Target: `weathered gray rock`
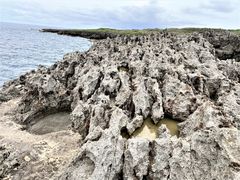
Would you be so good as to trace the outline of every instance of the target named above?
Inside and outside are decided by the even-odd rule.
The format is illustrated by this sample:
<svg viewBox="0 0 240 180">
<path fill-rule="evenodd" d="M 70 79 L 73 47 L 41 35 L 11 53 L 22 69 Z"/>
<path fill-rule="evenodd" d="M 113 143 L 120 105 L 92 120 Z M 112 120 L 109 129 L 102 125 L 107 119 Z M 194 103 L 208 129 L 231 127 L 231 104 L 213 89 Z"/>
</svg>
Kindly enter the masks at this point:
<svg viewBox="0 0 240 180">
<path fill-rule="evenodd" d="M 9 173 L 15 169 L 17 169 L 20 164 L 19 163 L 18 157 L 16 157 L 15 153 L 10 151 L 3 146 L 0 146 L 0 179 L 1 179 L 7 176 L 8 174 L 9 176 Z"/>
<path fill-rule="evenodd" d="M 121 130 L 121 127 L 126 126 L 127 121 L 128 117 L 123 113 L 121 109 L 116 108 L 112 114 L 109 124 L 109 128 L 102 132 L 100 136 L 96 139 L 91 138 L 81 147 L 81 151 L 78 157 L 74 161 L 71 167 L 65 173 L 62 178 L 71 179 L 116 179 L 120 178 L 122 172 L 123 162 L 123 158 L 125 143 L 126 140 L 122 138 L 120 134 Z"/>
<path fill-rule="evenodd" d="M 158 33 L 145 36 L 127 37 L 118 37 L 114 39 L 107 39 L 95 43 L 90 50 L 82 54 L 78 52 L 65 55 L 63 60 L 49 68 L 40 67 L 36 72 L 31 72 L 5 86 L 1 92 L 2 94 L 10 92 L 23 98 L 16 112 L 16 121 L 28 125 L 35 117 L 50 113 L 66 110 L 71 112 L 72 129 L 80 134 L 83 140 L 79 147 L 79 152 L 68 168 L 63 170 L 60 179 L 144 179 L 206 179 L 240 179 L 240 84 L 240 63 L 233 59 L 225 60 L 218 59 L 219 54 L 209 42 L 201 34 L 187 35 L 174 35 L 167 33 Z M 132 136 L 136 130 L 142 126 L 145 120 L 151 118 L 156 125 L 163 117 L 171 118 L 179 121 L 180 136 L 171 136 L 166 126 L 160 126 L 156 140 L 144 139 Z M 224 59 L 227 52 L 235 47 L 231 45 L 224 47 Z"/>
<path fill-rule="evenodd" d="M 124 154 L 124 159 L 125 157 L 123 171 L 124 176 L 123 179 L 142 179 L 148 175 L 148 170 L 150 161 L 149 160 L 150 144 L 149 140 L 145 139 L 139 139 L 129 139 L 127 142 L 126 146 L 126 150 Z"/>
<path fill-rule="evenodd" d="M 131 135 L 137 128 L 141 127 L 144 121 L 143 116 L 140 116 L 138 115 L 134 117 L 131 121 L 131 122 L 128 123 L 127 126 L 128 133 Z"/>
<path fill-rule="evenodd" d="M 222 30 L 208 30 L 202 32 L 204 38 L 205 37 L 216 49 L 216 56 L 220 59 L 224 60 L 229 59 L 236 59 L 239 63 L 240 59 L 240 53 L 239 55 L 240 49 L 240 43 L 239 45 L 240 38 L 239 36 L 235 34 L 228 31 Z"/>
</svg>

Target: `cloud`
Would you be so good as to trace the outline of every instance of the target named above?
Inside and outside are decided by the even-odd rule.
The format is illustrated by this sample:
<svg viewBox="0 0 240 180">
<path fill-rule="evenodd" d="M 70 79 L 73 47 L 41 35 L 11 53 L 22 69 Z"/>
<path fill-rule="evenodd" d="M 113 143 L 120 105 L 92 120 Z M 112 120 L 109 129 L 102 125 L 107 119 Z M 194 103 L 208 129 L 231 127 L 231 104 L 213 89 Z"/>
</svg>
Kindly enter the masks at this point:
<svg viewBox="0 0 240 180">
<path fill-rule="evenodd" d="M 1 21 L 5 21 L 25 23 L 36 24 L 44 24 L 49 26 L 53 26 L 73 28 L 95 28 L 100 27 L 123 28 L 163 28 L 170 27 L 199 26 L 209 27 L 230 28 L 239 28 L 240 16 L 240 0 L 203 0 L 199 1 L 193 0 L 187 0 L 183 1 L 175 0 L 103 0 L 93 0 L 89 1 L 81 0 L 6 0 L 0 0 L 0 8 Z"/>
<path fill-rule="evenodd" d="M 236 2 L 232 1 L 229 1 L 227 2 L 223 0 L 210 0 L 208 4 L 203 4 L 199 7 L 202 9 L 205 9 L 206 11 L 211 10 L 209 11 L 214 11 L 220 13 L 230 13 L 234 11 L 235 7 L 235 6 L 240 5 L 240 4 L 235 1 Z"/>
<path fill-rule="evenodd" d="M 234 29 L 240 28 L 239 24 L 240 20 L 240 1 L 236 0 L 231 0 L 227 1 L 223 0 L 204 0 L 200 2 L 195 4 L 194 6 L 185 8 L 182 9 L 182 14 L 184 14 L 186 19 L 194 19 L 199 25 L 197 26 L 204 27 L 208 27 L 223 28 Z"/>
</svg>

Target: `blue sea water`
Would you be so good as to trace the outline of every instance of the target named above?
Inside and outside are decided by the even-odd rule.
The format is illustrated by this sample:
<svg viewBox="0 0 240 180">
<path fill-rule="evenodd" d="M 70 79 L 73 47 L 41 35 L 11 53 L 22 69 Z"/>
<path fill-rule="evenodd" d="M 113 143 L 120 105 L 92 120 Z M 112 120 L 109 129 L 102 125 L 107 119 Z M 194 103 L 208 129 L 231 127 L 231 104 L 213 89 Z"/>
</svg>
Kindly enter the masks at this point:
<svg viewBox="0 0 240 180">
<path fill-rule="evenodd" d="M 70 52 L 79 51 L 85 51 L 89 49 L 92 43 L 89 40 L 79 37 L 61 36 L 56 34 L 39 32 L 39 29 L 45 28 L 45 27 L 30 25 L 26 25 L 0 22 L 0 86 L 2 86 L 4 82 L 15 78 L 22 74 L 33 69 L 36 69 L 38 65 L 50 66 L 55 62 L 62 59 L 63 55 Z"/>
</svg>

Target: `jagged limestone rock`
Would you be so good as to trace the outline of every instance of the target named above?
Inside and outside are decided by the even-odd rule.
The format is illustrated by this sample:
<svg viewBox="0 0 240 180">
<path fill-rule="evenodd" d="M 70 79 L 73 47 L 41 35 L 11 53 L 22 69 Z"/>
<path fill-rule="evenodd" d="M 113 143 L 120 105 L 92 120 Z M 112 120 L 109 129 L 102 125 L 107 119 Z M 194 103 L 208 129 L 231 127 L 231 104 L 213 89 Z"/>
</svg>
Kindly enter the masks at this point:
<svg viewBox="0 0 240 180">
<path fill-rule="evenodd" d="M 149 140 L 141 138 L 137 138 L 139 139 L 130 139 L 127 141 L 126 148 L 124 155 L 125 160 L 124 161 L 124 165 L 123 169 L 124 179 L 142 179 L 147 176 L 148 172 L 149 165 L 150 161 L 149 160 L 150 144 Z"/>
<path fill-rule="evenodd" d="M 16 112 L 16 121 L 27 124 L 39 115 L 66 110 L 71 112 L 72 129 L 80 134 L 83 140 L 79 147 L 79 152 L 67 169 L 63 169 L 59 179 L 114 179 L 169 179 L 173 180 L 182 179 L 219 179 L 239 179 L 240 175 L 240 87 L 240 63 L 233 59 L 221 60 L 217 57 L 226 58 L 226 52 L 234 47 L 223 47 L 224 52 L 223 56 L 219 55 L 211 44 L 201 34 L 187 35 L 175 35 L 163 32 L 144 36 L 120 37 L 98 41 L 94 43 L 90 50 L 82 54 L 78 52 L 65 55 L 63 60 L 49 68 L 40 67 L 37 71 L 28 73 L 20 78 L 5 85 L 0 95 L 12 92 L 22 97 Z M 154 138 L 134 137 L 134 133 L 142 127 L 146 119 L 157 125 L 164 118 L 169 118 L 179 121 L 179 135 L 172 134 L 164 124 L 159 127 Z"/>
</svg>

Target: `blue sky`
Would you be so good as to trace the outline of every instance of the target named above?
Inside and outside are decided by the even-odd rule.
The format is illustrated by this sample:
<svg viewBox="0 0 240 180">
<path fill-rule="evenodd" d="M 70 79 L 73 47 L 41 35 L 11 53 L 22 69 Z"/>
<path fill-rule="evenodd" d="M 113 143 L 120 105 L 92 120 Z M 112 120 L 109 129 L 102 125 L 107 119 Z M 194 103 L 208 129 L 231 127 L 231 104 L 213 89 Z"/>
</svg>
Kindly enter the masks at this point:
<svg viewBox="0 0 240 180">
<path fill-rule="evenodd" d="M 158 28 L 181 27 L 208 27 L 233 29 L 240 28 L 240 0 L 0 0 L 0 21 L 7 22 L 14 22 L 19 23 L 44 25 L 56 27 L 77 28 L 93 28 L 104 27 L 130 29 L 134 28 L 138 29 L 145 28 Z"/>
</svg>

